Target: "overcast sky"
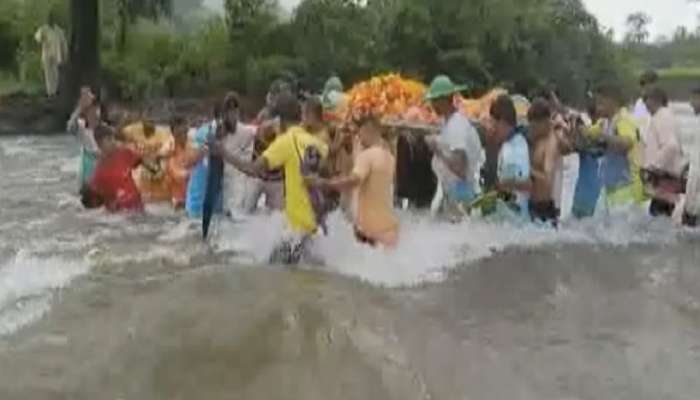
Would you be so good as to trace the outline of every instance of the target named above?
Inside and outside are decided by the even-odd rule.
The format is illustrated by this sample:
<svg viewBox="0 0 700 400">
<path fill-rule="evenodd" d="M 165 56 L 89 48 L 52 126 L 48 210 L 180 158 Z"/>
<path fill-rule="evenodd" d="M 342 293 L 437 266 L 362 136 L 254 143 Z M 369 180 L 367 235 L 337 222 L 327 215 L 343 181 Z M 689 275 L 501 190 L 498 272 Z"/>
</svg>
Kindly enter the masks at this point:
<svg viewBox="0 0 700 400">
<path fill-rule="evenodd" d="M 652 16 L 652 24 L 650 28 L 652 39 L 659 35 L 671 35 L 679 25 L 684 25 L 691 29 L 695 29 L 697 22 L 698 6 L 692 4 L 687 0 L 583 0 L 587 7 L 599 20 L 604 25 L 614 29 L 618 38 L 622 36 L 625 30 L 625 20 L 628 14 L 638 11 L 642 11 Z"/>
<path fill-rule="evenodd" d="M 671 35 L 679 25 L 684 25 L 691 29 L 695 29 L 697 22 L 697 15 L 700 10 L 697 5 L 693 5 L 687 0 L 583 0 L 589 10 L 596 16 L 603 25 L 614 29 L 617 37 L 621 38 L 625 30 L 625 20 L 628 15 L 637 11 L 644 11 L 652 17 L 651 35 L 652 39 L 659 35 Z M 300 2 L 298 0 L 280 0 L 281 4 L 290 9 Z M 220 4 L 224 0 L 206 0 L 207 3 Z M 460 1 L 458 0 L 440 0 L 444 1 Z"/>
</svg>

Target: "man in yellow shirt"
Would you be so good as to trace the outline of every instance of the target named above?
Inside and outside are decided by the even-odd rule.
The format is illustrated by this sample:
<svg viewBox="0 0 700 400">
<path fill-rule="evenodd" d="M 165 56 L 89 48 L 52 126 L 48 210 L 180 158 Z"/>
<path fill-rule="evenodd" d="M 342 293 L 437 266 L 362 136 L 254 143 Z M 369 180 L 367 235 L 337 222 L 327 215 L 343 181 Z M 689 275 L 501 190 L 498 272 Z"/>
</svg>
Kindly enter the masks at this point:
<svg viewBox="0 0 700 400">
<path fill-rule="evenodd" d="M 277 100 L 276 113 L 280 119 L 280 123 L 283 133 L 276 138 L 258 159 L 254 161 L 243 160 L 228 152 L 219 144 L 215 145 L 212 151 L 222 156 L 224 160 L 246 174 L 256 177 L 262 176 L 265 172 L 276 169 L 284 168 L 285 206 L 285 213 L 288 225 L 294 235 L 292 243 L 286 242 L 276 252 L 289 252 L 289 254 L 281 257 L 281 261 L 288 263 L 294 263 L 298 262 L 305 243 L 318 230 L 318 218 L 314 210 L 307 185 L 302 174 L 302 166 L 304 155 L 309 152 L 309 148 L 315 148 L 323 159 L 328 155 L 328 147 L 322 140 L 308 132 L 299 125 L 301 118 L 301 106 L 294 95 L 282 93 Z"/>
<path fill-rule="evenodd" d="M 598 88 L 596 92 L 596 108 L 599 116 L 607 120 L 607 124 L 600 135 L 600 140 L 605 144 L 605 153 L 602 158 L 600 168 L 600 175 L 602 184 L 605 191 L 608 205 L 615 206 L 630 204 L 641 204 L 645 199 L 643 185 L 640 175 L 641 141 L 639 129 L 633 117 L 622 105 L 624 100 L 619 87 L 612 85 L 606 85 Z"/>
</svg>

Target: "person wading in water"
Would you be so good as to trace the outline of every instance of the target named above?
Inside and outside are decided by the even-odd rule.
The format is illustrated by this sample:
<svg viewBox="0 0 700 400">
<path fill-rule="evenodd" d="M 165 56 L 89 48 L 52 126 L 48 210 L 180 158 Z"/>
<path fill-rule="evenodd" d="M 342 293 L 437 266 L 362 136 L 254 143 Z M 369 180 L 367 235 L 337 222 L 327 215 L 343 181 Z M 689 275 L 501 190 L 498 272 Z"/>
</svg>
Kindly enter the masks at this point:
<svg viewBox="0 0 700 400">
<path fill-rule="evenodd" d="M 559 213 L 553 198 L 557 165 L 557 159 L 561 157 L 559 141 L 553 131 L 549 101 L 540 98 L 535 100 L 528 111 L 529 133 L 531 147 L 531 168 L 532 186 L 529 212 L 534 221 L 551 223 L 556 226 Z"/>
<path fill-rule="evenodd" d="M 381 124 L 378 118 L 374 116 L 366 116 L 357 121 L 360 139 L 363 149 L 357 156 L 353 170 L 349 175 L 329 179 L 307 178 L 307 182 L 311 185 L 323 189 L 329 189 L 339 191 L 350 191 L 357 190 L 357 209 L 353 216 L 355 235 L 358 241 L 373 246 L 379 245 L 390 248 L 395 247 L 398 241 L 399 222 L 393 211 L 393 195 L 392 190 L 396 169 L 396 160 L 389 150 L 389 146 L 383 138 Z"/>
<path fill-rule="evenodd" d="M 304 255 L 309 240 L 318 230 L 320 217 L 315 211 L 310 194 L 302 173 L 305 156 L 309 153 L 324 160 L 328 153 L 328 147 L 322 140 L 306 131 L 301 125 L 301 107 L 297 98 L 289 93 L 283 93 L 278 97 L 274 113 L 279 119 L 282 132 L 255 161 L 245 160 L 227 151 L 223 143 L 216 143 L 211 150 L 214 154 L 218 154 L 227 162 L 244 173 L 254 177 L 260 177 L 272 170 L 283 168 L 284 172 L 285 203 L 284 207 L 288 230 L 282 242 L 273 252 L 270 262 L 280 262 L 286 264 L 297 264 Z"/>
</svg>

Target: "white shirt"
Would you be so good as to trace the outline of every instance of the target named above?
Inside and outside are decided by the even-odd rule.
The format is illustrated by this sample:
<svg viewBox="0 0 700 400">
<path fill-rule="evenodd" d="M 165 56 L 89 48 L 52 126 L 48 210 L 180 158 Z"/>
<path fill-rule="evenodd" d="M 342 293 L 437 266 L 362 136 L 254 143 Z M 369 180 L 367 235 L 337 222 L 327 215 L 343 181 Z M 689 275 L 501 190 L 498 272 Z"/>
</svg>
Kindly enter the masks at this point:
<svg viewBox="0 0 700 400">
<path fill-rule="evenodd" d="M 241 123 L 237 123 L 236 133 L 232 135 L 228 135 L 225 140 L 224 146 L 228 152 L 240 158 L 248 159 L 252 158 L 254 143 L 257 131 L 255 126 Z"/>
<path fill-rule="evenodd" d="M 480 139 L 477 131 L 466 116 L 459 112 L 455 112 L 447 121 L 437 139 L 438 148 L 445 154 L 449 154 L 456 150 L 461 150 L 465 152 L 467 161 L 465 170 L 466 182 L 472 185 L 475 191 L 479 193 L 479 182 L 480 168 L 484 161 L 484 154 Z M 443 185 L 448 185 L 463 180 L 452 172 L 440 157 L 433 157 L 432 166 L 435 173 Z"/>
<path fill-rule="evenodd" d="M 94 138 L 94 134 L 92 130 L 87 128 L 86 122 L 81 118 L 79 116 L 79 111 L 77 108 L 72 114 L 67 124 L 67 129 L 68 133 L 75 134 L 80 141 L 82 150 L 94 154 L 99 154 L 100 150 Z"/>
<path fill-rule="evenodd" d="M 42 25 L 35 34 L 35 40 L 42 45 L 42 60 L 45 62 L 52 60 L 58 63 L 59 65 L 65 63 L 67 58 L 67 43 L 62 29 L 58 26 Z"/>
<path fill-rule="evenodd" d="M 679 125 L 672 111 L 667 107 L 659 109 L 653 116 L 650 123 L 646 142 L 644 148 L 644 164 L 646 168 L 656 169 L 670 173 L 676 176 L 680 176 L 684 167 L 684 163 L 680 140 Z"/>
<path fill-rule="evenodd" d="M 254 143 L 257 131 L 255 126 L 245 124 L 238 122 L 235 134 L 227 136 L 224 143 L 225 149 L 232 154 L 241 159 L 251 160 L 254 148 Z M 229 209 L 238 209 L 242 207 L 245 199 L 248 177 L 235 168 L 229 167 L 225 169 L 224 188 L 224 198 Z"/>
</svg>

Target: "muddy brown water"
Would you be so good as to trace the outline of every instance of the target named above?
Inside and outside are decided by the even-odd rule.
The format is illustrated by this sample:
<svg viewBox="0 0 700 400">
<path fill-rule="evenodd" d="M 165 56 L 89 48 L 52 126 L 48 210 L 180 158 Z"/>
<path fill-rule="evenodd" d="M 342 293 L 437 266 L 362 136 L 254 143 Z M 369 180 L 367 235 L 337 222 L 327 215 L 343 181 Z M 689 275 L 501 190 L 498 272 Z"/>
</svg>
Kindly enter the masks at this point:
<svg viewBox="0 0 700 400">
<path fill-rule="evenodd" d="M 235 260 L 198 242 L 194 233 L 168 239 L 164 236 L 181 226 L 182 216 L 158 211 L 144 217 L 124 218 L 81 210 L 75 197 L 76 142 L 72 137 L 31 137 L 13 137 L 0 139 L 0 257 L 0 399 L 11 399 L 468 399 L 579 400 L 616 399 L 696 399 L 700 389 L 700 240 L 694 233 L 665 230 L 672 240 L 624 245 L 598 243 L 556 243 L 508 248 L 485 258 L 455 266 L 440 281 L 398 288 L 385 287 L 324 268 L 291 270 Z"/>
</svg>

